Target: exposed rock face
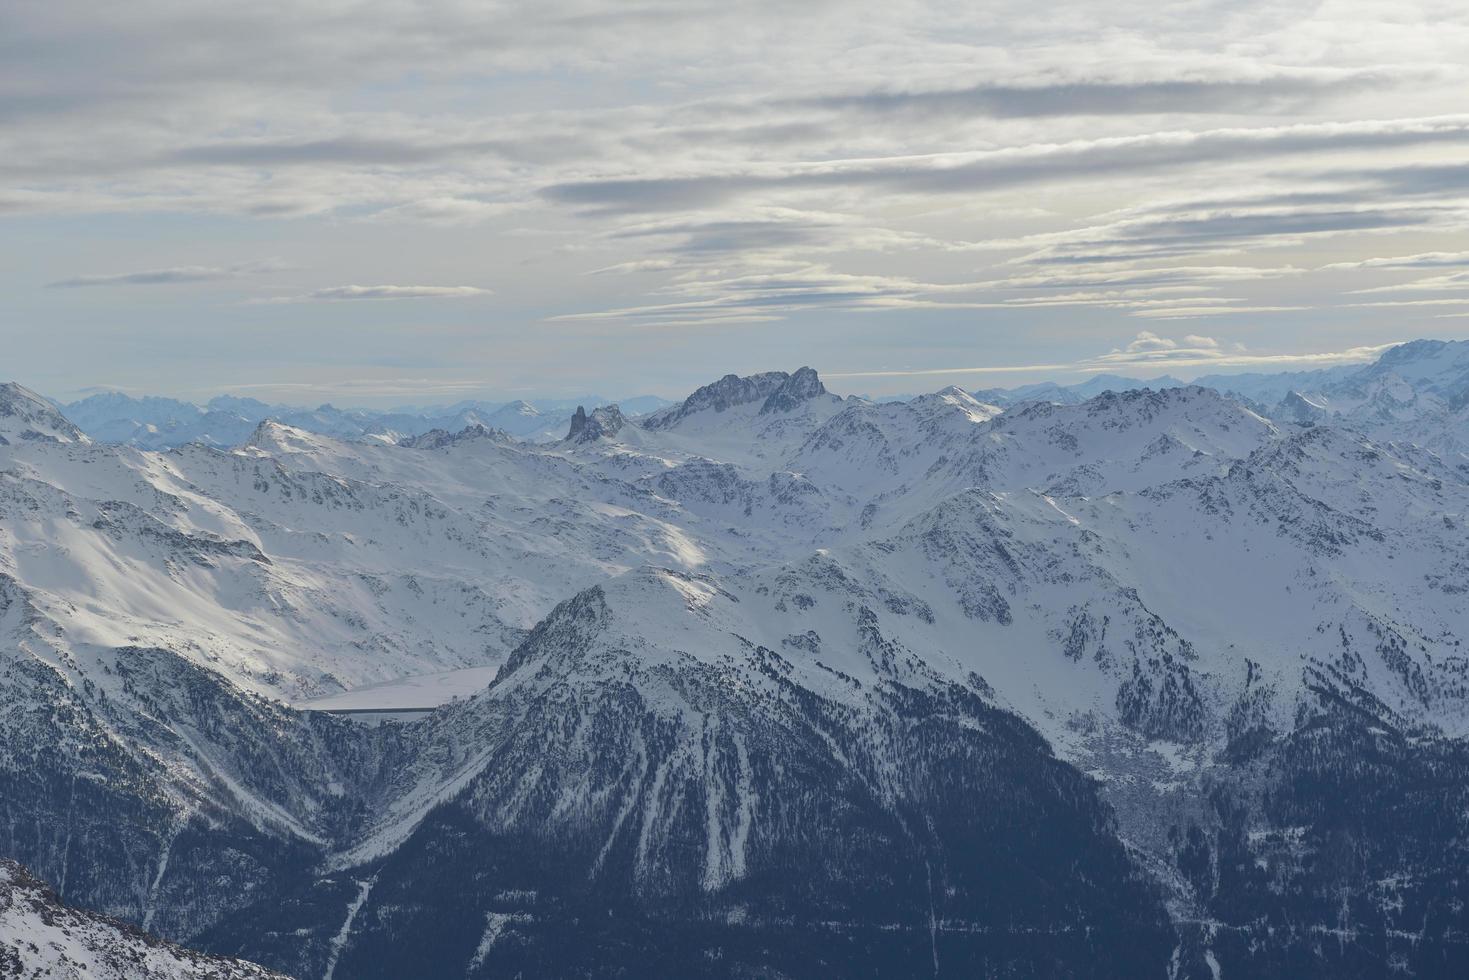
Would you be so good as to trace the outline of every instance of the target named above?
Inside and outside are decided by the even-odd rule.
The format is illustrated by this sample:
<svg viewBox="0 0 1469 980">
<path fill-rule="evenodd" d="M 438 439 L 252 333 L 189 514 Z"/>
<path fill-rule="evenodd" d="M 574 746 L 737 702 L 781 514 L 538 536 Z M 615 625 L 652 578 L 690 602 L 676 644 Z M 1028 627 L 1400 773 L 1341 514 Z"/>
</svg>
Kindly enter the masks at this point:
<svg viewBox="0 0 1469 980">
<path fill-rule="evenodd" d="M 761 414 L 792 411 L 808 400 L 827 393 L 815 370 L 809 367 L 802 367 L 789 377 L 774 391 L 765 400 L 761 408 Z"/>
<path fill-rule="evenodd" d="M 734 407 L 767 399 L 784 386 L 792 377 L 784 372 L 767 372 L 745 377 L 729 374 L 717 381 L 699 388 L 680 404 L 654 413 L 642 421 L 643 427 L 651 429 L 667 428 L 676 425 L 685 418 L 700 412 L 724 412 Z"/>
<path fill-rule="evenodd" d="M 627 423 L 618 406 L 610 405 L 597 408 L 589 416 L 583 407 L 579 405 L 571 420 L 566 440 L 575 443 L 585 443 L 616 436 Z"/>
</svg>

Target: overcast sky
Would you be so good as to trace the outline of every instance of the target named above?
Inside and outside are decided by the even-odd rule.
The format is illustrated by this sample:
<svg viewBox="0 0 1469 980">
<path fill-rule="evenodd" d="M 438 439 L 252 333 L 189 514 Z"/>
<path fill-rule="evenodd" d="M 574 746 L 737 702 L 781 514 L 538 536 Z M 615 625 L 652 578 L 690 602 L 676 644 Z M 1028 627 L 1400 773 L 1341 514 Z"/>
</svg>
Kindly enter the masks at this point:
<svg viewBox="0 0 1469 980">
<path fill-rule="evenodd" d="M 91 2 L 15 0 L 0 4 L 0 327 L 5 376 L 61 398 L 102 387 L 197 398 L 223 392 L 301 403 L 376 404 L 584 393 L 677 395 L 719 374 L 815 365 L 839 391 L 889 392 L 1080 379 L 1099 369 L 1142 375 L 1311 367 L 1362 358 L 1394 340 L 1469 337 L 1469 9 L 1461 0 L 910 2 L 556 0 L 552 2 Z"/>
</svg>

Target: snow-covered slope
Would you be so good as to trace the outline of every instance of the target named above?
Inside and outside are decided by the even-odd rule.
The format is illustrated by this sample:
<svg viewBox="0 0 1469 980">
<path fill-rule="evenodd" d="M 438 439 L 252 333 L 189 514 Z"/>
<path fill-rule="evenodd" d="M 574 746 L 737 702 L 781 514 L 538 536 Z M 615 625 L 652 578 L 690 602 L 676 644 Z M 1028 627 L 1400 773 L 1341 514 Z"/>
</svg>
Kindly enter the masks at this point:
<svg viewBox="0 0 1469 980">
<path fill-rule="evenodd" d="M 247 962 L 202 954 L 153 937 L 127 924 L 61 905 L 54 892 L 13 861 L 0 859 L 0 975 L 17 978 L 87 978 L 97 980 L 286 980 L 283 975 Z"/>
<path fill-rule="evenodd" d="M 86 443 L 87 437 L 41 396 L 14 382 L 0 384 L 0 441 L 0 445 L 21 441 L 60 443 Z"/>
</svg>

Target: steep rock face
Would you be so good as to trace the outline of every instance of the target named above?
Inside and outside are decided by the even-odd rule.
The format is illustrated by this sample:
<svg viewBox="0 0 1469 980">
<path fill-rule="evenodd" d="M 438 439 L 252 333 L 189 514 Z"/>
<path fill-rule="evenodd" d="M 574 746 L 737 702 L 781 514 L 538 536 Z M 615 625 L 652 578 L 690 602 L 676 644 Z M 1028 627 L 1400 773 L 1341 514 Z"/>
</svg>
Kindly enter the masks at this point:
<svg viewBox="0 0 1469 980">
<path fill-rule="evenodd" d="M 570 422 L 566 441 L 576 443 L 586 443 L 616 436 L 627 423 L 618 406 L 610 405 L 597 408 L 588 416 L 583 407 L 578 407 Z"/>
<path fill-rule="evenodd" d="M 53 891 L 17 863 L 0 858 L 0 974 L 9 977 L 86 977 L 92 980 L 288 980 L 283 975 L 244 961 L 202 954 L 159 939 L 122 922 L 64 906 Z"/>
</svg>

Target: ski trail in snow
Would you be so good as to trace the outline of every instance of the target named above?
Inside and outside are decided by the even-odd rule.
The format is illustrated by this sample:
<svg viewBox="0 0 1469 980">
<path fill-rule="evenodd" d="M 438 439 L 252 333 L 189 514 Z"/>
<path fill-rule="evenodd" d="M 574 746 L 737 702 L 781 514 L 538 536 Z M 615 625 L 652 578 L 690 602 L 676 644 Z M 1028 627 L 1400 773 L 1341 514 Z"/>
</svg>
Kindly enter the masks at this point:
<svg viewBox="0 0 1469 980">
<path fill-rule="evenodd" d="M 349 904 L 346 917 L 341 928 L 330 944 L 330 954 L 322 980 L 333 980 L 338 960 L 350 936 L 351 930 L 356 917 L 366 902 L 375 881 L 375 876 L 365 881 L 356 882 L 359 889 L 357 897 Z"/>
</svg>

